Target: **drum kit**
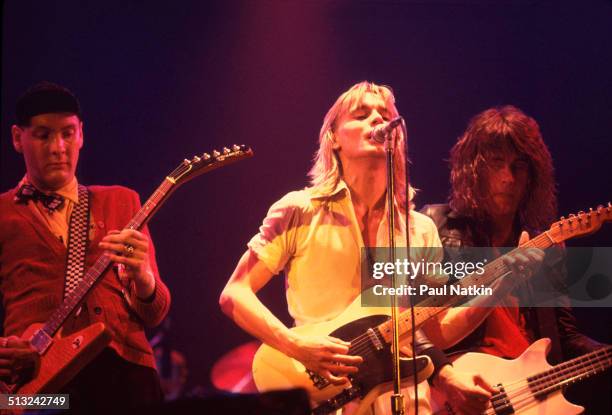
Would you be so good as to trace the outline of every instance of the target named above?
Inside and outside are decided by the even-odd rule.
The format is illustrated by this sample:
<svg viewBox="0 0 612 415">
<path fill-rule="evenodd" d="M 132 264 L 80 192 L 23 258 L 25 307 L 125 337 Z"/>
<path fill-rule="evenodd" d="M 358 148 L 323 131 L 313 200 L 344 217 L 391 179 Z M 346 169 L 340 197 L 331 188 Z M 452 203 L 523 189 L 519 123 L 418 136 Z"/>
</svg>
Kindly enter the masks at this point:
<svg viewBox="0 0 612 415">
<path fill-rule="evenodd" d="M 256 393 L 257 391 L 252 375 L 251 369 L 254 356 L 256 352 L 261 344 L 259 341 L 252 341 L 234 348 L 222 356 L 214 365 L 211 372 L 211 380 L 213 384 L 217 389 L 233 393 Z"/>
</svg>

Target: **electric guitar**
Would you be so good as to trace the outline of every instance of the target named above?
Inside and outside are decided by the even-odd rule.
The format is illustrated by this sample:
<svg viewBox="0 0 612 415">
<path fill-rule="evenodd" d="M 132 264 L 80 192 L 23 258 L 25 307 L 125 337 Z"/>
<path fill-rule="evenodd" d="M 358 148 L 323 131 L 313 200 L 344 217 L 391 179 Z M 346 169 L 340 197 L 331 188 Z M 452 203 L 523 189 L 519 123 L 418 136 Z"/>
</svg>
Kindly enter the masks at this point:
<svg viewBox="0 0 612 415">
<path fill-rule="evenodd" d="M 357 398 L 362 399 L 356 414 L 362 413 L 373 400 L 392 383 L 392 373 L 390 347 L 392 340 L 392 324 L 389 318 L 390 310 L 384 307 L 361 307 L 361 298 L 357 297 L 341 315 L 327 322 L 291 328 L 298 334 L 317 336 L 330 335 L 352 343 L 347 354 L 363 356 L 364 360 L 357 373 L 349 376 L 350 385 L 334 386 L 321 376 L 308 370 L 301 363 L 264 343 L 256 353 L 253 363 L 253 378 L 259 391 L 300 387 L 307 390 L 313 403 L 315 414 L 328 414 Z M 562 242 L 568 239 L 593 233 L 599 229 L 603 223 L 612 220 L 612 203 L 605 207 L 600 205 L 597 209 L 571 215 L 552 224 L 551 228 L 511 251 L 532 247 L 543 249 Z M 470 298 L 464 294 L 440 296 L 432 296 L 421 302 L 414 308 L 415 328 L 422 326 L 425 322 L 451 307 L 461 304 Z M 485 265 L 483 274 L 473 274 L 466 276 L 453 285 L 463 288 L 482 285 L 489 286 L 496 280 L 512 272 L 501 256 Z M 400 340 L 406 342 L 412 332 L 412 315 L 409 309 L 398 315 Z M 428 357 L 417 356 L 417 366 L 420 373 L 419 379 L 425 378 L 431 374 Z M 407 360 L 401 369 L 401 373 L 411 373 L 412 364 Z"/>
<path fill-rule="evenodd" d="M 608 346 L 551 367 L 546 361 L 546 356 L 550 348 L 551 340 L 544 338 L 531 344 L 517 359 L 509 360 L 482 353 L 468 352 L 453 362 L 453 366 L 461 371 L 478 373 L 488 382 L 500 391 L 493 395 L 484 414 L 510 414 L 533 415 L 541 414 L 570 415 L 583 413 L 584 408 L 570 403 L 563 397 L 561 390 L 567 386 L 609 369 L 612 365 L 612 346 Z M 442 408 L 434 413 L 438 415 L 454 415 L 455 413 L 449 402 L 444 402 L 445 395 L 436 389 L 432 389 L 433 406 Z"/>
<path fill-rule="evenodd" d="M 27 383 L 10 385 L 2 384 L 0 390 L 4 393 L 32 394 L 41 393 L 55 393 L 71 380 L 79 371 L 96 357 L 110 342 L 110 336 L 103 323 L 99 322 L 67 336 L 62 336 L 62 325 L 66 320 L 80 305 L 84 298 L 101 278 L 111 264 L 107 255 L 101 255 L 91 268 L 87 270 L 77 287 L 66 297 L 61 305 L 44 324 L 36 323 L 27 328 L 21 338 L 28 339 L 40 356 L 40 365 L 34 378 Z M 175 170 L 171 172 L 126 226 L 126 229 L 140 230 L 161 206 L 176 188 L 199 175 L 252 156 L 253 152 L 249 147 L 234 145 L 231 149 L 223 148 L 222 152 L 215 151 L 194 157 L 190 160 L 185 159 Z"/>
</svg>

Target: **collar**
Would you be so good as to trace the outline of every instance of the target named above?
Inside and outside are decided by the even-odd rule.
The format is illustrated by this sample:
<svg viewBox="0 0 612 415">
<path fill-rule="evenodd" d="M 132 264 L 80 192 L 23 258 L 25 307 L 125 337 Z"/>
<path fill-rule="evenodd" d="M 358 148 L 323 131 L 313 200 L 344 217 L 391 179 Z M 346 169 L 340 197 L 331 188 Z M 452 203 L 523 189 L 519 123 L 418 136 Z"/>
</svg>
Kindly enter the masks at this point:
<svg viewBox="0 0 612 415">
<path fill-rule="evenodd" d="M 330 199 L 342 193 L 345 196 L 350 195 L 348 187 L 344 180 L 340 178 L 333 189 L 330 191 L 326 191 L 323 189 L 315 187 L 305 189 L 309 192 L 309 197 L 314 204 L 324 203 L 326 199 Z M 404 228 L 404 220 L 403 215 L 398 214 L 401 212 L 397 203 L 397 200 L 394 199 L 394 206 L 397 217 L 395 224 L 397 228 Z M 387 214 L 388 206 L 385 200 L 385 205 L 383 221 L 387 220 L 388 212 Z M 415 229 L 414 221 L 410 219 L 410 228 Z M 414 211 L 411 207 L 410 212 Z"/>
<path fill-rule="evenodd" d="M 319 187 L 315 187 L 309 188 L 309 196 L 311 200 L 316 200 L 330 198 L 340 193 L 340 192 L 344 192 L 348 193 L 349 189 L 344 180 L 340 178 L 337 182 L 335 186 L 331 191 L 327 191 Z"/>
</svg>

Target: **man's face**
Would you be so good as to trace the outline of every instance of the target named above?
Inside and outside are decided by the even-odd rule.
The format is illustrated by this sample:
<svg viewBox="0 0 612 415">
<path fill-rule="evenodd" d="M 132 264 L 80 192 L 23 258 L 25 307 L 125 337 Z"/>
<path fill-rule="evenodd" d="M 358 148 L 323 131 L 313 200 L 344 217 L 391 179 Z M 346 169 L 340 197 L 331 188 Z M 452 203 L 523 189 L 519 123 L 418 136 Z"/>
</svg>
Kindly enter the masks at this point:
<svg viewBox="0 0 612 415">
<path fill-rule="evenodd" d="M 485 205 L 488 214 L 493 218 L 502 216 L 509 217 L 514 217 L 518 211 L 519 205 L 525 196 L 530 175 L 529 163 L 526 157 L 517 153 L 514 149 L 506 149 L 492 154 L 486 158 L 486 164 L 483 183 L 487 194 Z"/>
<path fill-rule="evenodd" d="M 361 104 L 352 110 L 347 111 L 339 117 L 334 134 L 335 142 L 334 149 L 338 150 L 340 157 L 342 161 L 375 155 L 384 156 L 384 146 L 370 139 L 370 134 L 373 128 L 377 125 L 390 120 L 390 114 L 383 99 L 379 96 L 371 93 L 366 93 L 363 98 Z"/>
<path fill-rule="evenodd" d="M 82 123 L 76 115 L 65 113 L 49 113 L 32 116 L 30 125 L 24 128 L 13 124 L 12 131 L 13 144 L 16 151 L 24 155 L 28 178 L 35 186 L 42 190 L 54 191 L 70 183 L 74 177 L 78 161 L 79 153 L 83 143 Z"/>
</svg>

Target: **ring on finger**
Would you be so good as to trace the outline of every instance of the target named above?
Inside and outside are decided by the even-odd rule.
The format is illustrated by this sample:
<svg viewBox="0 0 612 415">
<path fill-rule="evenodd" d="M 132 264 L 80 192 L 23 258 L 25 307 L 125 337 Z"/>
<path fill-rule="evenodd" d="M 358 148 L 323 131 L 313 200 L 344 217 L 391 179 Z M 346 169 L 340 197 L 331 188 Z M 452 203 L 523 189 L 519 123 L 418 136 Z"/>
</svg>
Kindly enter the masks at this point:
<svg viewBox="0 0 612 415">
<path fill-rule="evenodd" d="M 133 256 L 135 249 L 133 245 L 129 244 L 124 244 L 125 251 L 124 256 L 128 258 Z"/>
</svg>

